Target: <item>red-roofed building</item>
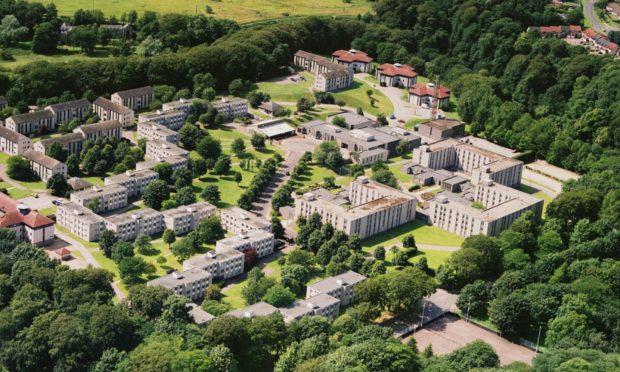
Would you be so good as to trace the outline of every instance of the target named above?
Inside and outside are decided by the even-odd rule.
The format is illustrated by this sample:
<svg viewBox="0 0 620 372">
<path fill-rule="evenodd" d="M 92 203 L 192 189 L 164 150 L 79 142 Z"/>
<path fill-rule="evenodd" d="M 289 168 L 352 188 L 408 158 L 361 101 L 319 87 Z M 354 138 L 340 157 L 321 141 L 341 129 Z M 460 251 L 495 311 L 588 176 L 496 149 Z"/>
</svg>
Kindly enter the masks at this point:
<svg viewBox="0 0 620 372">
<path fill-rule="evenodd" d="M 450 96 L 450 89 L 444 86 L 439 86 L 437 87 L 431 83 L 426 84 L 422 83 L 417 83 L 409 89 L 409 102 L 418 106 L 427 105 L 430 107 L 434 104 L 434 100 L 436 97 L 439 101 L 439 107 L 443 107 L 448 104 Z"/>
<path fill-rule="evenodd" d="M 385 63 L 377 67 L 376 72 L 376 77 L 382 86 L 391 86 L 408 88 L 416 84 L 418 74 L 417 74 L 412 66 L 404 65 L 398 63 L 392 64 Z"/>
<path fill-rule="evenodd" d="M 363 72 L 370 73 L 372 68 L 372 64 L 373 58 L 369 57 L 365 52 L 355 50 L 354 48 L 350 50 L 341 50 L 335 51 L 332 55 L 332 61 L 345 66 L 352 68 L 354 72 Z"/>
<path fill-rule="evenodd" d="M 4 193 L 0 193 L 0 228 L 9 228 L 14 229 L 18 237 L 35 245 L 44 245 L 52 242 L 54 238 L 54 222 L 49 218 L 40 214 L 36 210 L 32 210 L 23 204 L 19 204 Z"/>
<path fill-rule="evenodd" d="M 581 26 L 577 25 L 562 25 L 560 26 L 539 26 L 541 27 L 534 26 L 528 27 L 528 32 L 535 32 L 539 33 L 543 37 L 556 37 L 564 39 L 565 38 L 573 39 L 581 36 L 582 31 Z"/>
<path fill-rule="evenodd" d="M 615 43 L 611 41 L 604 35 L 598 33 L 591 29 L 586 29 L 583 33 L 584 38 L 587 44 L 591 50 L 597 51 L 602 54 L 620 55 L 620 47 Z"/>
<path fill-rule="evenodd" d="M 69 249 L 65 248 L 61 248 L 54 251 L 54 253 L 63 261 L 70 260 L 72 257 L 71 251 Z"/>
</svg>

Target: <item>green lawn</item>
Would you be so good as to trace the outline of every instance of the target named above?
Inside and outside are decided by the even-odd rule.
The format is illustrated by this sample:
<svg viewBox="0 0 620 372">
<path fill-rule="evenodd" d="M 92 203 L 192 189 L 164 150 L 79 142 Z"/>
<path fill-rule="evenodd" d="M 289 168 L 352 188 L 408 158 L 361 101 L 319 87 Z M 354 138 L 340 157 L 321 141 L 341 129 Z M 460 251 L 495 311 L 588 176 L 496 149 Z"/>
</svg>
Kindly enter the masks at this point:
<svg viewBox="0 0 620 372">
<path fill-rule="evenodd" d="M 364 240 L 362 244 L 364 251 L 369 252 L 373 252 L 374 248 L 379 245 L 386 247 L 390 247 L 393 245 L 399 244 L 404 236 L 411 234 L 415 237 L 416 242 L 419 244 L 460 247 L 461 243 L 463 242 L 464 238 L 446 231 L 434 226 L 429 226 L 418 220 L 415 220 L 404 225 Z"/>
<path fill-rule="evenodd" d="M 46 182 L 40 181 L 27 182 L 23 181 L 16 181 L 19 183 L 27 189 L 37 191 L 46 190 L 47 185 Z"/>
<path fill-rule="evenodd" d="M 242 290 L 245 286 L 245 280 L 231 287 L 224 292 L 224 296 L 222 301 L 230 305 L 233 309 L 237 309 L 245 307 L 246 305 L 245 301 L 241 295 Z M 272 271 L 265 276 L 267 276 L 279 281 L 282 268 L 282 266 L 278 264 L 277 259 L 272 261 L 265 265 L 265 270 Z"/>
<path fill-rule="evenodd" d="M 87 181 L 96 186 L 103 186 L 104 184 L 104 180 L 100 179 L 102 178 L 97 176 L 92 176 L 90 177 L 80 177 L 84 180 Z"/>
<path fill-rule="evenodd" d="M 268 0 L 227 0 L 223 1 L 205 0 L 182 0 L 178 1 L 162 0 L 128 0 L 122 1 L 114 0 L 110 1 L 96 0 L 91 1 L 79 0 L 54 0 L 60 15 L 70 16 L 80 8 L 89 9 L 93 8 L 102 10 L 106 16 L 119 16 L 124 12 L 135 9 L 140 15 L 146 11 L 154 11 L 159 13 L 206 14 L 206 5 L 212 7 L 212 17 L 232 19 L 242 23 L 247 22 L 277 18 L 286 16 L 327 15 L 338 15 L 355 16 L 369 12 L 372 4 L 366 0 L 353 0 L 349 3 L 345 3 L 339 0 L 317 0 L 310 2 L 299 0 L 276 1 Z M 49 0 L 32 0 L 47 4 Z"/>
<path fill-rule="evenodd" d="M 300 124 L 314 120 L 321 120 L 326 121 L 328 116 L 341 112 L 340 108 L 336 106 L 330 105 L 318 105 L 307 111 L 298 115 L 296 115 L 291 118 L 291 122 L 296 126 Z M 291 111 L 295 111 L 294 107 Z"/>
<path fill-rule="evenodd" d="M 11 188 L 9 189 L 8 190 L 9 196 L 14 199 L 19 199 L 34 195 L 33 194 L 33 193 L 27 190 L 24 190 L 16 188 Z"/>
<path fill-rule="evenodd" d="M 305 77 L 306 81 L 300 81 L 294 82 L 290 81 L 286 82 L 261 82 L 257 84 L 259 90 L 269 94 L 272 101 L 278 101 L 295 102 L 301 98 L 314 99 L 310 89 L 314 83 L 314 75 L 309 72 L 305 71 L 300 73 L 300 75 Z"/>
<path fill-rule="evenodd" d="M 39 213 L 47 216 L 48 215 L 55 214 L 57 209 L 57 207 L 55 206 L 51 206 L 53 207 L 50 207 L 39 210 Z"/>
<path fill-rule="evenodd" d="M 440 265 L 444 263 L 445 261 L 453 252 L 440 250 L 419 249 L 417 255 L 409 259 L 409 262 L 414 263 L 418 262 L 422 257 L 426 257 L 429 267 L 433 269 L 437 269 Z"/>
<path fill-rule="evenodd" d="M 361 107 L 365 113 L 369 113 L 373 115 L 383 114 L 387 116 L 394 111 L 391 101 L 378 90 L 356 79 L 350 87 L 342 90 L 337 91 L 332 93 L 336 100 L 344 100 L 347 106 L 355 108 Z M 369 98 L 366 91 L 371 90 L 375 99 L 375 105 L 371 107 Z"/>
<path fill-rule="evenodd" d="M 21 42 L 14 47 L 8 49 L 15 59 L 11 61 L 2 61 L 1 65 L 6 68 L 13 69 L 32 62 L 38 62 L 42 61 L 51 62 L 65 62 L 79 60 L 90 60 L 108 57 L 110 54 L 109 48 L 98 47 L 92 55 L 87 55 L 83 53 L 77 48 L 66 46 L 60 46 L 56 54 L 50 55 L 35 54 L 31 52 L 30 46 L 30 42 Z"/>
</svg>

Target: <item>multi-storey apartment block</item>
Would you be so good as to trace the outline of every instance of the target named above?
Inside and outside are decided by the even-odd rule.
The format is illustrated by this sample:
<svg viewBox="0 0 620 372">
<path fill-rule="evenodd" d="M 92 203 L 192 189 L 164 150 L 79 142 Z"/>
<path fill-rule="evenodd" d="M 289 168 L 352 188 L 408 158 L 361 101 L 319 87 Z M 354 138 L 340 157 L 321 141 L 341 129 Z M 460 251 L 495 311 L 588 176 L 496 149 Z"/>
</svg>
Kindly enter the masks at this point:
<svg viewBox="0 0 620 372">
<path fill-rule="evenodd" d="M 105 229 L 104 218 L 96 214 L 89 209 L 75 202 L 67 202 L 58 206 L 56 214 L 57 223 L 82 239 L 90 242 L 99 240 L 102 233 Z"/>
<path fill-rule="evenodd" d="M 54 114 L 49 110 L 39 110 L 31 112 L 12 116 L 7 118 L 5 122 L 5 127 L 20 134 L 41 133 L 47 131 L 51 131 L 55 130 Z"/>
<path fill-rule="evenodd" d="M 188 167 L 188 158 L 181 156 L 171 156 L 164 159 L 164 158 L 147 159 L 147 160 L 140 162 L 136 163 L 136 170 L 153 169 L 157 165 L 161 163 L 167 163 L 171 164 L 173 171 L 181 167 Z"/>
<path fill-rule="evenodd" d="M 117 92 L 111 95 L 111 101 L 116 104 L 124 106 L 133 110 L 138 110 L 148 108 L 153 100 L 154 96 L 154 92 L 152 86 L 143 87 L 127 90 Z"/>
<path fill-rule="evenodd" d="M 94 140 L 101 139 L 109 137 L 114 137 L 120 139 L 122 135 L 122 128 L 123 126 L 120 121 L 116 120 L 110 120 L 106 121 L 102 121 L 94 124 L 83 125 L 75 129 L 74 128 L 74 133 L 78 133 L 82 135 L 85 140 Z"/>
<path fill-rule="evenodd" d="M 147 169 L 137 171 L 129 170 L 124 173 L 119 174 L 107 177 L 104 180 L 104 185 L 118 184 L 127 188 L 128 197 L 132 197 L 141 196 L 144 192 L 145 189 L 150 183 L 159 179 L 159 175 L 157 172 Z"/>
<path fill-rule="evenodd" d="M 241 309 L 234 310 L 225 314 L 230 315 L 239 318 L 251 318 L 259 316 L 268 316 L 275 313 L 279 313 L 279 309 L 263 301 L 259 302 Z"/>
<path fill-rule="evenodd" d="M 171 143 L 176 144 L 178 141 L 178 133 L 175 131 L 164 126 L 150 121 L 146 121 L 138 124 L 138 140 L 143 138 L 148 141 L 153 140 L 157 140 Z"/>
<path fill-rule="evenodd" d="M 178 130 L 183 126 L 186 115 L 183 111 L 177 110 L 173 110 L 165 111 L 157 110 L 156 112 L 144 113 L 139 115 L 138 119 L 138 123 L 153 122 L 161 125 L 173 130 Z"/>
<path fill-rule="evenodd" d="M 133 110 L 129 108 L 119 104 L 117 104 L 107 99 L 102 97 L 98 97 L 93 103 L 93 110 L 98 116 L 101 121 L 117 120 L 121 123 L 123 127 L 128 127 L 133 125 L 134 114 Z"/>
<path fill-rule="evenodd" d="M 163 215 L 165 226 L 165 228 L 172 230 L 177 236 L 187 233 L 196 229 L 201 221 L 216 214 L 217 208 L 206 201 L 196 203 L 163 211 Z"/>
<path fill-rule="evenodd" d="M 91 105 L 89 101 L 85 99 L 76 100 L 50 105 L 45 108 L 45 109 L 50 111 L 53 115 L 53 120 L 56 126 L 65 123 L 67 123 L 75 119 L 81 121 L 90 113 Z"/>
<path fill-rule="evenodd" d="M 16 155 L 21 154 L 28 150 L 32 148 L 32 141 L 27 137 L 21 134 L 0 125 L 0 151 L 1 151 L 10 155 Z"/>
<path fill-rule="evenodd" d="M 193 102 L 197 101 L 197 99 L 187 99 L 181 98 L 180 100 L 164 103 L 162 106 L 162 110 L 165 111 L 176 110 L 183 111 L 186 117 L 192 112 Z"/>
<path fill-rule="evenodd" d="M 216 241 L 216 253 L 222 253 L 231 250 L 235 250 L 244 253 L 251 251 L 255 252 L 257 258 L 261 258 L 269 254 L 273 253 L 274 245 L 274 236 L 272 233 L 262 230 L 251 230 L 245 233 Z"/>
<path fill-rule="evenodd" d="M 62 146 L 69 154 L 79 155 L 82 150 L 84 141 L 84 137 L 82 133 L 71 133 L 56 137 L 44 139 L 34 144 L 34 150 L 43 154 L 45 154 L 50 146 L 54 143 L 60 143 Z"/>
<path fill-rule="evenodd" d="M 132 211 L 121 214 L 115 215 L 105 218 L 105 225 L 107 230 L 114 231 L 119 240 L 128 241 L 134 240 L 141 235 L 152 236 L 162 232 L 164 229 L 164 224 L 163 215 L 159 212 L 150 208 L 145 208 L 136 211 Z"/>
<path fill-rule="evenodd" d="M 53 242 L 54 238 L 54 221 L 23 204 L 19 204 L 5 193 L 0 193 L 0 228 L 6 228 L 14 230 L 17 237 L 32 244 L 40 246 Z"/>
<path fill-rule="evenodd" d="M 240 275 L 244 272 L 244 254 L 234 250 L 218 253 L 211 251 L 203 255 L 193 257 L 183 262 L 183 269 L 186 270 L 193 268 L 199 268 L 213 274 L 213 278 L 225 280 Z"/>
<path fill-rule="evenodd" d="M 299 50 L 294 56 L 294 64 L 299 68 L 313 72 L 316 76 L 314 89 L 321 91 L 330 91 L 345 88 L 351 85 L 353 81 L 353 68 L 349 66 L 344 66 L 340 64 L 333 62 L 328 59 L 318 55 Z"/>
<path fill-rule="evenodd" d="M 349 271 L 347 272 L 336 276 L 330 277 L 314 283 L 307 286 L 306 299 L 322 294 L 326 294 L 331 296 L 340 300 L 341 305 L 345 306 L 355 301 L 356 300 L 355 289 L 359 284 L 366 280 L 366 277 L 353 271 Z"/>
<path fill-rule="evenodd" d="M 22 154 L 30 163 L 31 168 L 35 174 L 37 174 L 42 181 L 47 182 L 54 174 L 61 173 L 66 179 L 67 173 L 67 169 L 65 164 L 53 158 L 34 150 L 27 150 Z"/>
<path fill-rule="evenodd" d="M 84 206 L 88 206 L 93 199 L 98 199 L 98 206 L 94 212 L 106 212 L 115 210 L 127 206 L 128 202 L 128 196 L 127 188 L 118 184 L 113 184 L 104 187 L 94 186 L 90 189 L 72 193 L 70 197 L 71 201 Z"/>
<path fill-rule="evenodd" d="M 324 189 L 319 189 L 305 194 L 295 199 L 295 217 L 302 216 L 308 217 L 314 213 L 318 213 L 321 217 L 323 222 L 330 222 L 335 229 L 341 230 L 350 235 L 357 234 L 363 239 L 399 226 L 413 220 L 416 212 L 416 199 L 411 195 L 371 180 L 364 176 L 360 176 L 348 186 L 348 195 L 338 194 L 336 195 Z"/>
<path fill-rule="evenodd" d="M 292 305 L 286 308 L 279 308 L 280 312 L 283 316 L 285 322 L 289 323 L 293 321 L 298 320 L 305 316 L 322 316 L 331 319 L 333 319 L 338 316 L 340 308 L 340 300 L 326 294 L 320 294 L 310 298 L 297 301 Z"/>
<path fill-rule="evenodd" d="M 248 232 L 252 230 L 263 230 L 268 232 L 272 232 L 272 226 L 267 220 L 251 212 L 242 209 L 238 207 L 232 207 L 220 210 L 220 219 L 223 227 L 230 232 L 237 234 L 240 234 Z"/>
<path fill-rule="evenodd" d="M 224 114 L 229 119 L 233 119 L 239 117 L 247 116 L 248 112 L 248 101 L 244 99 L 240 98 L 228 98 L 224 97 L 223 99 L 211 101 L 211 105 L 220 113 Z"/>
<path fill-rule="evenodd" d="M 145 157 L 153 159 L 166 159 L 173 156 L 188 157 L 189 152 L 179 147 L 172 143 L 166 142 L 159 140 L 152 140 L 147 142 L 146 147 L 146 152 Z"/>
<path fill-rule="evenodd" d="M 205 289 L 211 284 L 212 276 L 210 272 L 195 268 L 194 268 L 180 272 L 175 272 L 147 282 L 147 286 L 161 286 L 170 290 L 178 295 L 187 297 L 194 301 L 204 297 Z"/>
</svg>

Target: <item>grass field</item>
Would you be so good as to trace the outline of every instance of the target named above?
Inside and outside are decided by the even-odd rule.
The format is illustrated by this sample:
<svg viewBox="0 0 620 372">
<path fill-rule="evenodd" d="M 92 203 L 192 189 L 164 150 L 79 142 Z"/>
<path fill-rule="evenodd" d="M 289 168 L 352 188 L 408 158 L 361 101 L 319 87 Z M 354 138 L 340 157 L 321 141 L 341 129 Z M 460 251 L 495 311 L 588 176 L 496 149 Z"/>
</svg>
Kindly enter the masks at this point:
<svg viewBox="0 0 620 372">
<path fill-rule="evenodd" d="M 66 46 L 59 46 L 57 53 L 50 55 L 35 54 L 31 52 L 30 42 L 20 42 L 17 46 L 7 49 L 13 55 L 14 59 L 13 61 L 2 61 L 1 66 L 6 68 L 13 69 L 32 62 L 44 61 L 49 62 L 64 62 L 78 60 L 84 60 L 99 59 L 107 57 L 110 55 L 109 48 L 97 47 L 95 51 L 92 55 L 87 55 L 83 53 L 77 48 Z"/>
<path fill-rule="evenodd" d="M 245 280 L 229 288 L 223 293 L 224 295 L 222 301 L 230 305 L 234 309 L 238 309 L 246 306 L 246 302 L 241 295 L 241 293 L 246 284 L 245 285 Z M 266 276 L 274 279 L 279 282 L 282 266 L 278 264 L 277 260 L 273 260 L 264 266 L 263 270 L 267 272 Z"/>
<path fill-rule="evenodd" d="M 429 226 L 418 220 L 415 220 L 399 227 L 364 240 L 362 244 L 364 251 L 373 252 L 374 248 L 379 245 L 386 247 L 399 244 L 404 236 L 411 234 L 415 237 L 416 243 L 420 244 L 442 246 L 460 247 L 461 243 L 463 242 L 464 238 L 441 229 L 434 226 Z"/>
<path fill-rule="evenodd" d="M 119 16 L 124 12 L 135 10 L 140 14 L 147 10 L 162 13 L 206 14 L 206 5 L 210 6 L 213 10 L 212 16 L 236 20 L 241 23 L 283 17 L 285 13 L 290 16 L 315 15 L 342 15 L 355 16 L 370 11 L 370 2 L 366 0 L 352 0 L 349 5 L 340 0 L 317 0 L 310 2 L 299 0 L 274 1 L 270 0 L 224 0 L 220 1 L 204 0 L 110 0 L 106 1 L 100 0 L 55 0 L 60 15 L 71 15 L 78 9 L 101 9 L 106 16 Z M 32 0 L 48 4 L 49 0 Z"/>
<path fill-rule="evenodd" d="M 334 92 L 332 92 L 336 100 L 344 100 L 347 106 L 355 108 L 361 107 L 365 113 L 369 113 L 373 115 L 383 114 L 387 116 L 395 110 L 390 100 L 378 90 L 358 80 L 354 80 L 353 84 L 348 88 Z M 375 105 L 371 106 L 366 91 L 371 90 L 375 99 Z"/>
</svg>

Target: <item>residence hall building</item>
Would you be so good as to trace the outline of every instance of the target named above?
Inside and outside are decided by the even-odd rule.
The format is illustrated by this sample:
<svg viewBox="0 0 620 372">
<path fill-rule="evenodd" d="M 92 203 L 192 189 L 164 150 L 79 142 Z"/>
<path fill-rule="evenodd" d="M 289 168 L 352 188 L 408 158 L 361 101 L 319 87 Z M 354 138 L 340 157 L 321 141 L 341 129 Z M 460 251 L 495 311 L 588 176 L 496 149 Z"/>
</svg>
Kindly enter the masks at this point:
<svg viewBox="0 0 620 372">
<path fill-rule="evenodd" d="M 69 155 L 79 155 L 82 150 L 84 142 L 84 136 L 81 132 L 75 133 L 76 132 L 62 135 L 58 137 L 49 138 L 39 141 L 34 144 L 34 150 L 40 153 L 45 154 L 50 146 L 54 143 L 59 143 L 66 150 Z"/>
<path fill-rule="evenodd" d="M 456 169 L 471 177 L 471 182 L 476 184 L 481 182 L 485 179 L 490 179 L 497 183 L 515 188 L 520 185 L 523 168 L 523 162 L 477 147 L 467 142 L 451 138 L 428 145 L 423 145 L 413 150 L 412 163 L 431 170 L 448 169 Z"/>
<path fill-rule="evenodd" d="M 14 230 L 17 237 L 34 245 L 41 246 L 53 242 L 54 238 L 54 221 L 23 204 L 20 204 L 4 193 L 0 193 L 0 228 L 6 228 Z"/>
<path fill-rule="evenodd" d="M 217 209 L 216 207 L 207 202 L 198 202 L 188 205 L 180 206 L 172 209 L 166 210 L 162 212 L 165 226 L 165 228 L 173 231 L 176 236 L 185 234 L 197 229 L 201 221 L 210 217 L 215 216 Z"/>
<path fill-rule="evenodd" d="M 355 72 L 359 72 L 370 73 L 372 69 L 372 64 L 373 58 L 370 57 L 364 52 L 353 49 L 347 50 L 338 50 L 332 53 L 332 61 L 336 63 L 340 64 L 351 69 Z"/>
<path fill-rule="evenodd" d="M 265 219 L 251 212 L 238 207 L 230 207 L 220 210 L 220 218 L 222 226 L 228 231 L 236 234 L 240 234 L 248 232 L 252 230 L 263 230 L 267 232 L 272 232 L 272 224 Z"/>
<path fill-rule="evenodd" d="M 244 99 L 235 97 L 231 98 L 223 97 L 222 99 L 216 100 L 211 101 L 211 105 L 216 109 L 218 113 L 224 114 L 230 120 L 239 117 L 243 117 L 248 115 L 248 101 Z"/>
<path fill-rule="evenodd" d="M 168 289 L 178 295 L 186 297 L 194 301 L 198 300 L 204 296 L 206 288 L 211 284 L 213 276 L 211 273 L 201 269 L 196 268 L 193 268 L 180 272 L 175 271 L 171 273 L 147 282 L 147 286 L 160 286 Z"/>
<path fill-rule="evenodd" d="M 133 125 L 134 111 L 131 109 L 122 105 L 115 103 L 107 99 L 102 97 L 98 97 L 93 103 L 93 110 L 98 116 L 101 121 L 117 120 L 121 123 L 123 127 L 129 127 Z"/>
<path fill-rule="evenodd" d="M 145 208 L 135 211 L 131 211 L 105 218 L 105 226 L 108 231 L 113 231 L 119 240 L 128 241 L 132 241 L 141 235 L 152 236 L 163 232 L 164 228 L 163 214 L 151 208 Z"/>
<path fill-rule="evenodd" d="M 138 171 L 129 170 L 124 173 L 119 174 L 107 177 L 103 180 L 105 186 L 116 184 L 124 186 L 127 190 L 127 194 L 129 198 L 141 196 L 144 192 L 145 188 L 151 183 L 159 179 L 159 174 L 153 170 L 146 169 Z"/>
<path fill-rule="evenodd" d="M 84 206 L 88 206 L 91 201 L 98 198 L 98 209 L 94 212 L 106 212 L 115 210 L 121 208 L 126 207 L 128 203 L 128 191 L 124 186 L 117 184 L 113 184 L 104 187 L 94 186 L 92 188 L 72 193 L 70 197 L 71 201 Z"/>
<path fill-rule="evenodd" d="M 178 100 L 165 103 L 162 104 L 162 110 L 167 111 L 176 110 L 184 112 L 185 116 L 189 115 L 192 111 L 193 103 L 201 100 L 195 98 L 189 99 L 182 98 Z"/>
<path fill-rule="evenodd" d="M 184 112 L 179 110 L 172 110 L 166 111 L 158 110 L 155 112 L 143 113 L 139 115 L 138 119 L 138 123 L 151 122 L 159 124 L 168 128 L 172 130 L 178 130 L 183 126 L 186 116 Z"/>
<path fill-rule="evenodd" d="M 56 126 L 76 120 L 82 121 L 90 114 L 91 105 L 89 101 L 85 99 L 79 99 L 60 103 L 47 106 L 45 109 L 51 112 L 53 116 L 54 125 Z"/>
<path fill-rule="evenodd" d="M 117 120 L 110 120 L 106 121 L 101 121 L 97 123 L 84 125 L 78 127 L 72 132 L 81 134 L 85 140 L 93 140 L 102 139 L 110 137 L 114 137 L 120 139 L 122 135 L 122 130 L 123 126 L 121 122 Z"/>
<path fill-rule="evenodd" d="M 414 68 L 408 65 L 405 65 L 398 63 L 393 64 L 385 63 L 376 68 L 375 76 L 381 85 L 404 88 L 408 88 L 416 84 L 417 78 L 417 73 Z"/>
<path fill-rule="evenodd" d="M 183 149 L 172 143 L 159 140 L 152 140 L 147 142 L 146 146 L 146 150 L 145 157 L 153 159 L 166 159 L 173 156 L 188 157 L 189 152 Z"/>
<path fill-rule="evenodd" d="M 154 92 L 152 86 L 145 86 L 143 87 L 121 91 L 116 92 L 111 95 L 111 101 L 117 105 L 121 105 L 130 109 L 134 110 L 138 110 L 148 108 L 154 98 Z"/>
<path fill-rule="evenodd" d="M 439 141 L 450 138 L 456 138 L 465 136 L 465 123 L 461 121 L 453 119 L 437 119 L 428 121 L 419 124 L 418 129 L 418 135 L 434 140 Z"/>
<path fill-rule="evenodd" d="M 301 216 L 308 217 L 317 212 L 324 223 L 330 222 L 335 229 L 341 230 L 349 235 L 358 234 L 363 239 L 394 228 L 413 220 L 416 213 L 416 199 L 411 195 L 371 180 L 364 176 L 360 176 L 349 185 L 347 195 L 345 191 L 335 195 L 324 189 L 319 189 L 306 193 L 301 197 L 295 198 L 295 218 Z"/>
<path fill-rule="evenodd" d="M 5 122 L 5 127 L 10 130 L 17 132 L 21 134 L 41 133 L 55 130 L 54 114 L 49 110 L 44 109 L 27 113 L 15 115 L 8 117 Z"/>
<path fill-rule="evenodd" d="M 318 295 L 302 300 L 295 301 L 291 306 L 279 309 L 285 323 L 290 323 L 293 321 L 299 320 L 305 316 L 322 316 L 330 319 L 334 319 L 339 315 L 340 307 L 340 300 L 326 294 L 318 294 Z"/>
<path fill-rule="evenodd" d="M 0 126 L 0 151 L 7 154 L 11 155 L 15 155 L 22 154 L 26 151 L 32 148 L 32 141 L 27 137 L 19 133 L 2 126 Z"/>
<path fill-rule="evenodd" d="M 153 140 L 158 140 L 175 144 L 178 142 L 178 133 L 175 131 L 167 127 L 157 123 L 149 121 L 138 123 L 138 140 L 143 138 L 148 141 Z"/>
<path fill-rule="evenodd" d="M 158 164 L 163 163 L 169 163 L 172 167 L 173 171 L 181 167 L 188 167 L 188 158 L 181 156 L 171 156 L 164 159 L 162 158 L 149 159 L 136 163 L 136 170 L 151 169 L 155 168 Z"/>
<path fill-rule="evenodd" d="M 244 271 L 244 265 L 245 255 L 242 253 L 235 250 L 230 250 L 220 253 L 210 251 L 205 254 L 193 257 L 183 262 L 183 269 L 188 270 L 192 268 L 198 268 L 206 271 L 212 274 L 214 279 L 224 280 L 241 275 Z"/>
<path fill-rule="evenodd" d="M 342 274 L 326 278 L 320 281 L 307 285 L 306 299 L 322 294 L 326 294 L 331 296 L 340 300 L 342 307 L 353 303 L 356 299 L 355 288 L 361 283 L 367 279 L 366 277 L 353 271 L 348 271 Z"/>
<path fill-rule="evenodd" d="M 417 106 L 428 105 L 426 106 L 432 107 L 437 100 L 438 107 L 445 107 L 448 105 L 450 97 L 450 89 L 444 86 L 437 86 L 433 83 L 417 83 L 409 88 L 409 102 Z"/>
<path fill-rule="evenodd" d="M 30 166 L 32 170 L 43 182 L 47 182 L 53 175 L 58 173 L 63 175 L 65 179 L 67 175 L 67 169 L 65 164 L 51 157 L 31 149 L 26 151 L 22 155 L 30 162 Z"/>
<path fill-rule="evenodd" d="M 89 209 L 75 202 L 65 202 L 57 207 L 56 218 L 57 223 L 82 239 L 89 242 L 98 241 L 105 228 L 104 218 L 98 215 Z"/>
<path fill-rule="evenodd" d="M 279 313 L 279 309 L 263 301 L 261 301 L 254 304 L 248 306 L 244 308 L 239 309 L 228 312 L 226 315 L 230 315 L 239 318 L 251 318 L 259 316 L 268 316 L 275 313 Z"/>
<path fill-rule="evenodd" d="M 251 251 L 256 253 L 256 258 L 261 258 L 272 253 L 274 248 L 274 236 L 272 233 L 262 230 L 251 230 L 246 233 L 239 234 L 234 236 L 222 239 L 216 242 L 216 253 L 222 253 L 231 250 L 235 250 L 244 253 Z"/>
<path fill-rule="evenodd" d="M 308 70 L 316 75 L 314 89 L 318 91 L 322 91 L 326 92 L 349 87 L 353 81 L 353 69 L 333 62 L 328 59 L 318 55 L 300 50 L 294 54 L 294 65 L 301 69 Z"/>
</svg>

